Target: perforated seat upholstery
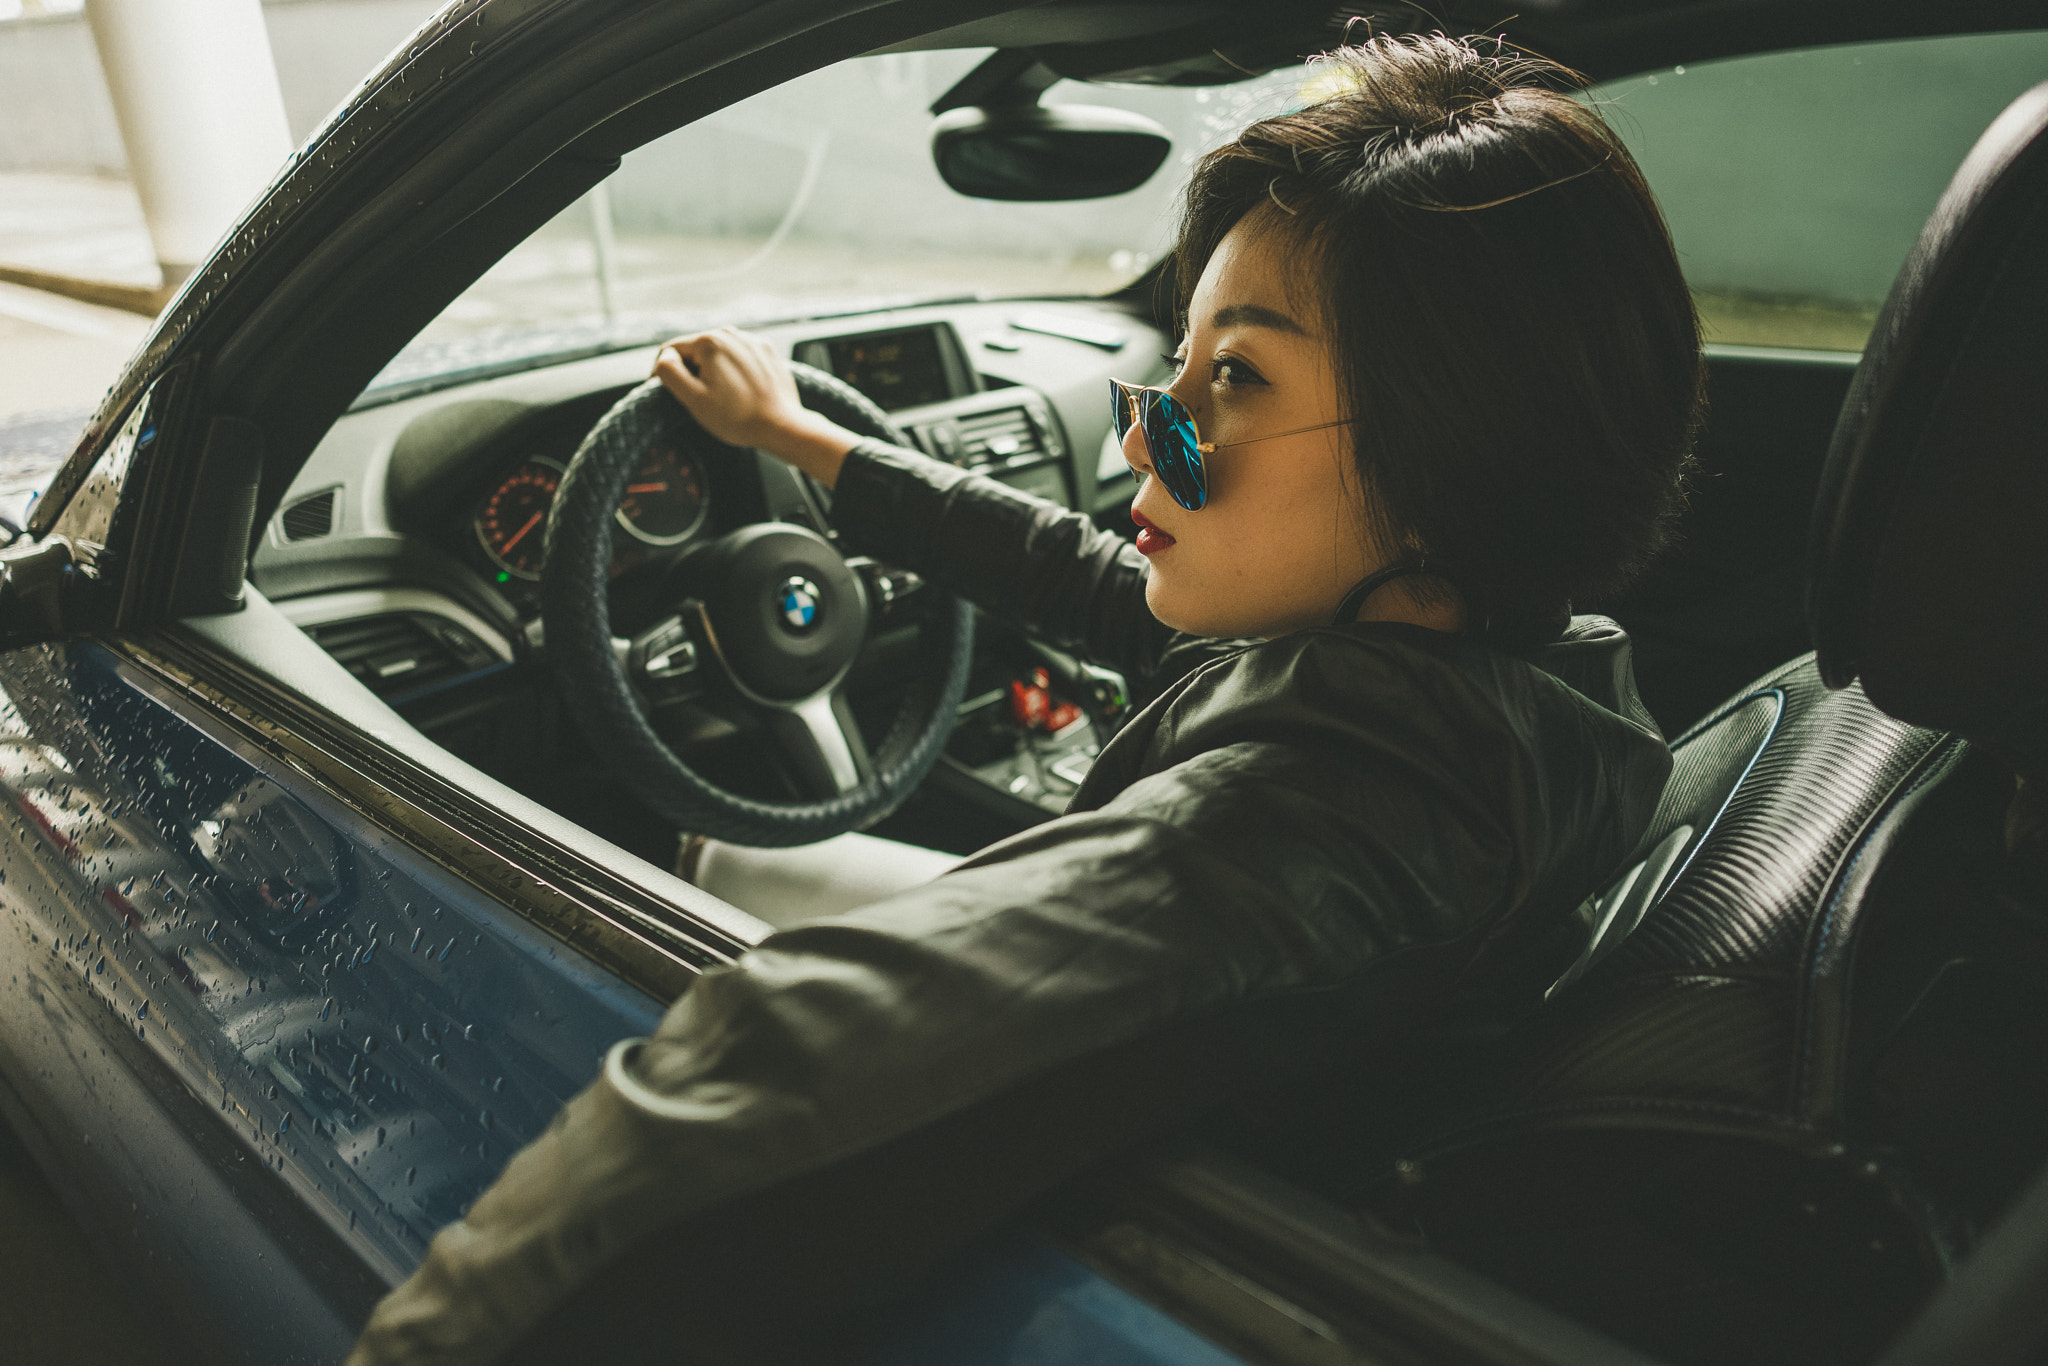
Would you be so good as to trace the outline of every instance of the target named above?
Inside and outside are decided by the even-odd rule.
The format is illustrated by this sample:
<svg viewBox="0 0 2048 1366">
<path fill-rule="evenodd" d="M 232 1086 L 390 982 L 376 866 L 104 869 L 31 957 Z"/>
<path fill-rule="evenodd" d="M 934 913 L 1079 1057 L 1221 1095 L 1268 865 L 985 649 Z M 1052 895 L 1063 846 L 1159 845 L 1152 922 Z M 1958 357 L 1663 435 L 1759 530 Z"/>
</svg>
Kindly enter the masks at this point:
<svg viewBox="0 0 2048 1366">
<path fill-rule="evenodd" d="M 1827 690 L 1810 656 L 1782 667 L 1674 744 L 1678 765 L 1650 837 L 1692 825 L 1698 833 L 1640 926 L 1554 1002 L 1540 1036 L 1506 1089 L 1493 1092 L 1484 1124 L 1647 1124 L 1773 1134 L 1789 1142 L 1804 1132 L 1821 1147 L 1835 1142 L 1831 1122 L 1841 1109 L 1840 1027 L 1845 965 L 1839 947 L 1853 936 L 1870 868 L 1921 792 L 1948 772 L 1962 752 L 1958 742 L 1882 715 L 1857 689 Z M 1470 1140 L 1445 1131 L 1437 1147 Z"/>
</svg>

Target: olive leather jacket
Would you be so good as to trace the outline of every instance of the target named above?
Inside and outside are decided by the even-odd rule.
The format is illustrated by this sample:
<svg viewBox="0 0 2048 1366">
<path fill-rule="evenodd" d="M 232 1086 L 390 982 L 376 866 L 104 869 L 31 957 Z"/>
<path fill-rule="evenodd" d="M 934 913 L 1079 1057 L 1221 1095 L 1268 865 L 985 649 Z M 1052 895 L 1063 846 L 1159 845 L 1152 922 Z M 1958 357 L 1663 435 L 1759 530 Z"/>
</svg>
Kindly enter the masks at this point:
<svg viewBox="0 0 2048 1366">
<path fill-rule="evenodd" d="M 1321 1055 L 1356 1054 L 1397 1036 L 1529 1010 L 1583 942 L 1575 907 L 1624 863 L 1650 819 L 1670 769 L 1669 751 L 1635 693 L 1626 635 L 1609 620 L 1579 616 L 1552 639 L 1517 649 L 1394 623 L 1310 629 L 1264 643 L 1198 641 L 1166 629 L 1145 609 L 1143 558 L 1081 516 L 909 452 L 868 442 L 845 461 L 832 514 L 848 548 L 912 570 L 1060 645 L 1127 672 L 1150 699 L 1112 739 L 1066 814 L 980 852 L 932 882 L 860 910 L 778 931 L 732 967 L 708 973 L 670 1009 L 653 1038 L 627 1042 L 373 1314 L 352 1363 L 632 1360 L 665 1341 L 668 1360 L 796 1360 L 802 1326 L 871 1296 L 1093 1163 Z"/>
</svg>

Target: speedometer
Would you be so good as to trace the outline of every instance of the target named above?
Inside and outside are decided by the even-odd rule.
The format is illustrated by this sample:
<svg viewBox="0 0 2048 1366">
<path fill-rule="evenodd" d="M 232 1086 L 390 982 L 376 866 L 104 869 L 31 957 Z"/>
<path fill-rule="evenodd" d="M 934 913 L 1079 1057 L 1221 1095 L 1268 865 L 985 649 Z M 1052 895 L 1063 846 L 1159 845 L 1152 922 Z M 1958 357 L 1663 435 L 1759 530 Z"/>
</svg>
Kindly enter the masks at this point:
<svg viewBox="0 0 2048 1366">
<path fill-rule="evenodd" d="M 543 563 L 545 522 L 559 486 L 563 470 L 553 462 L 534 457 L 521 464 L 486 497 L 475 518 L 475 531 L 488 557 L 506 572 L 526 580 L 540 580 Z"/>
<path fill-rule="evenodd" d="M 695 464 L 670 442 L 658 442 L 649 448 L 629 478 L 617 515 L 619 524 L 639 540 L 655 546 L 676 545 L 688 538 L 704 521 L 707 501 L 702 478 Z"/>
</svg>

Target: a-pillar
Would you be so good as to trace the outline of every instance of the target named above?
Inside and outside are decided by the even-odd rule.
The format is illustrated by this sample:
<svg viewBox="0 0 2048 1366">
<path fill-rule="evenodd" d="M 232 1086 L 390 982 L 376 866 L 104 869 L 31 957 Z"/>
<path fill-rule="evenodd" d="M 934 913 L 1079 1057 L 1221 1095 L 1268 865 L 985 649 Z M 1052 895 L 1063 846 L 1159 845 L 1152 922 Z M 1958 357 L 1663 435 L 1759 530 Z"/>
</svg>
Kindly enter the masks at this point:
<svg viewBox="0 0 2048 1366">
<path fill-rule="evenodd" d="M 259 0 L 88 0 L 86 9 L 126 149 L 130 170 L 168 290 L 190 274 L 276 173 L 292 144 Z"/>
</svg>

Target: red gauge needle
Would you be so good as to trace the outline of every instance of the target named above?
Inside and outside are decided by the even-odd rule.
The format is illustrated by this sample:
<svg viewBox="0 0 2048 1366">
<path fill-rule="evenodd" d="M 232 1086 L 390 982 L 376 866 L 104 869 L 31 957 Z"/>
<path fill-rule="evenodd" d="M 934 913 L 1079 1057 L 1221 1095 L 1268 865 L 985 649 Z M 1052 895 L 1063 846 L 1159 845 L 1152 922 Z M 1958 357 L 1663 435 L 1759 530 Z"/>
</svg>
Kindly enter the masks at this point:
<svg viewBox="0 0 2048 1366">
<path fill-rule="evenodd" d="M 647 483 L 629 485 L 625 491 L 629 494 L 634 494 L 650 492 L 667 491 L 669 484 L 665 482 Z"/>
<path fill-rule="evenodd" d="M 536 510 L 522 526 L 518 532 L 508 539 L 500 549 L 500 554 L 507 554 L 530 532 L 542 521 L 544 513 Z"/>
</svg>

